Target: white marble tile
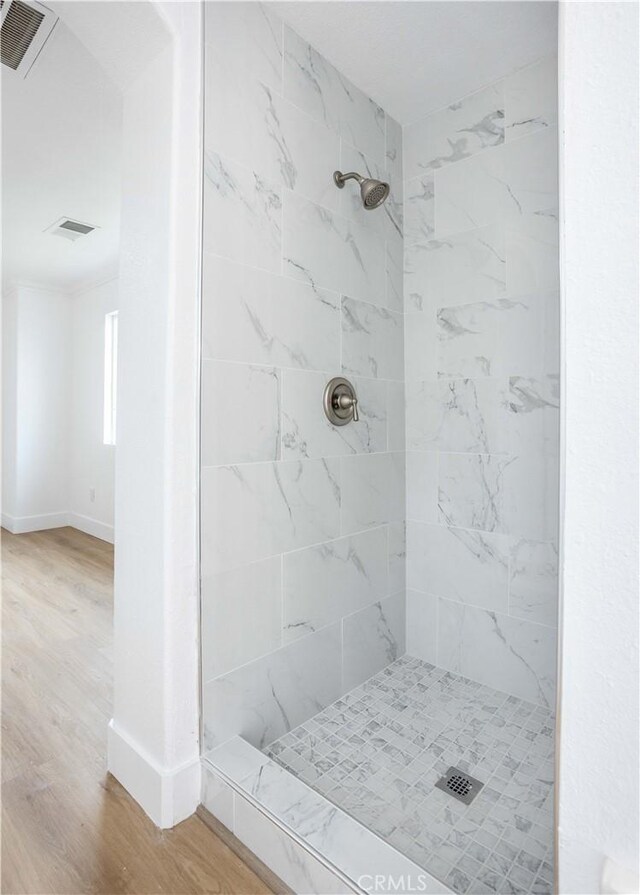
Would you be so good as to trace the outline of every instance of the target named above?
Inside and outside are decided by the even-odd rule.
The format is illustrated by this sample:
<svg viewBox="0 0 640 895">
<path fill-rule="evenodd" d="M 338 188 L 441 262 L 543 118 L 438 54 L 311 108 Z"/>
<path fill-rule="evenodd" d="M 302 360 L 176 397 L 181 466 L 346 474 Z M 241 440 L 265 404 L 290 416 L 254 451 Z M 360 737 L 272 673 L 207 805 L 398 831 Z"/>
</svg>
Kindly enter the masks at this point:
<svg viewBox="0 0 640 895">
<path fill-rule="evenodd" d="M 291 643 L 264 657 L 206 683 L 203 689 L 203 713 L 205 728 L 205 748 L 209 749 L 236 735 L 242 736 L 257 748 L 261 748 L 314 715 L 341 695 L 341 634 L 339 623 Z"/>
<path fill-rule="evenodd" d="M 201 462 L 203 466 L 209 466 L 280 459 L 280 373 L 274 368 L 216 361 L 205 359 L 202 364 L 201 435 Z"/>
<path fill-rule="evenodd" d="M 531 453 L 547 456 L 557 456 L 559 449 L 559 377 L 555 373 L 537 378 L 527 377 L 510 377 L 508 393 L 505 402 L 506 419 L 504 423 L 505 431 L 509 451 L 514 454 Z"/>
<path fill-rule="evenodd" d="M 204 258 L 202 341 L 203 357 L 224 360 L 307 369 L 326 370 L 338 369 L 340 361 L 340 295 L 293 280 L 206 254 Z"/>
<path fill-rule="evenodd" d="M 553 706 L 555 698 L 555 680 L 556 654 L 555 631 L 551 628 L 530 623 L 492 612 L 441 599 L 439 603 L 438 656 L 440 665 L 453 671 L 479 681 L 491 687 L 499 687 L 519 697 L 544 706 Z"/>
<path fill-rule="evenodd" d="M 558 471 L 557 458 L 528 454 L 517 457 L 506 455 L 441 454 L 439 458 L 438 493 L 438 505 L 440 521 L 452 526 L 490 532 L 519 535 L 538 540 L 556 539 L 558 526 Z"/>
<path fill-rule="evenodd" d="M 408 448 L 415 450 L 436 450 L 452 452 L 471 452 L 494 453 L 504 451 L 510 444 L 505 429 L 505 414 L 504 410 L 506 381 L 502 379 L 452 379 L 412 383 L 408 389 Z"/>
<path fill-rule="evenodd" d="M 405 641 L 406 621 L 405 609 L 406 605 L 405 594 L 402 592 L 346 617 L 343 621 L 343 689 L 347 691 L 359 685 L 405 653 L 406 645 Z"/>
<path fill-rule="evenodd" d="M 554 127 L 485 152 L 474 157 L 436 171 L 435 176 L 436 206 L 436 234 L 438 238 L 451 234 L 501 222 L 507 224 L 519 220 L 522 215 L 542 212 L 557 207 L 557 132 Z"/>
<path fill-rule="evenodd" d="M 437 452 L 421 452 L 408 449 L 406 457 L 407 513 L 408 519 L 434 523 L 438 522 L 438 470 L 439 458 Z"/>
<path fill-rule="evenodd" d="M 404 135 L 406 178 L 411 178 L 425 171 L 442 167 L 469 157 L 489 147 L 501 145 L 504 141 L 504 101 L 502 81 L 475 93 L 405 128 Z"/>
<path fill-rule="evenodd" d="M 513 889 L 501 885 L 521 848 L 536 862 L 553 851 L 551 824 L 553 795 L 553 716 L 549 710 L 407 655 L 391 664 L 313 721 L 312 735 L 304 726 L 272 744 L 268 751 L 281 766 L 297 776 L 309 771 L 317 773 L 311 784 L 359 822 L 367 825 L 380 836 L 376 856 L 385 861 L 387 874 L 396 858 L 388 849 L 389 844 L 446 878 L 456 892 L 488 891 L 481 864 L 492 874 L 492 891 Z M 251 779 L 259 796 L 277 804 L 277 814 L 312 837 L 322 827 L 322 843 L 329 848 L 334 845 L 332 830 L 337 842 L 351 841 L 355 831 L 344 829 L 342 811 L 328 812 L 322 800 L 269 767 Z M 452 762 L 484 783 L 484 791 L 468 808 L 453 802 L 432 786 Z M 377 714 L 372 724 L 374 735 L 367 747 L 351 751 L 348 763 L 352 774 L 345 776 L 344 759 L 335 742 L 351 742 L 352 730 L 361 728 L 373 705 L 387 708 Z M 347 854 L 375 859 L 363 854 L 366 841 L 360 841 Z M 547 863 L 543 877 L 551 879 L 554 871 Z M 428 881 L 420 876 L 420 889 L 429 887 Z M 468 885 L 477 874 L 476 884 Z"/>
<path fill-rule="evenodd" d="M 283 388 L 282 406 L 283 410 L 282 436 L 283 444 L 283 455 L 284 459 L 330 457 L 354 453 L 385 452 L 387 443 L 387 395 L 386 384 L 372 379 L 351 379 L 358 398 L 359 420 L 340 427 L 334 426 L 326 417 L 323 407 L 323 396 L 326 385 L 333 374 L 284 370 L 282 374 Z"/>
<path fill-rule="evenodd" d="M 240 840 L 282 880 L 293 892 L 316 893 L 320 895 L 341 895 L 354 891 L 287 833 L 278 826 L 258 809 L 241 796 L 236 796 L 236 834 Z"/>
<path fill-rule="evenodd" d="M 393 452 L 404 451 L 406 442 L 405 435 L 405 387 L 404 382 L 387 381 L 386 385 L 387 393 L 387 422 L 388 450 Z"/>
<path fill-rule="evenodd" d="M 437 664 L 437 618 L 438 598 L 430 594 L 409 589 L 406 596 L 407 604 L 406 608 L 407 622 L 407 652 L 411 655 L 430 663 Z"/>
<path fill-rule="evenodd" d="M 203 763 L 202 770 L 201 793 L 201 804 L 231 832 L 234 828 L 234 790 L 216 774 Z"/>
<path fill-rule="evenodd" d="M 404 233 L 407 243 L 418 242 L 423 243 L 433 239 L 435 230 L 435 202 L 434 179 L 432 172 L 408 181 L 405 187 L 404 208 Z"/>
<path fill-rule="evenodd" d="M 226 159 L 214 152 L 206 152 L 205 158 L 203 242 L 205 251 L 241 262 L 247 260 L 247 246 L 251 246 L 251 261 L 254 266 L 279 273 L 281 269 L 282 233 L 282 205 L 281 188 L 269 182 L 251 170 Z"/>
<path fill-rule="evenodd" d="M 405 373 L 407 385 L 407 400 L 409 396 L 409 383 L 434 379 L 437 374 L 437 349 L 438 329 L 436 315 L 436 309 L 432 306 L 426 306 L 422 311 L 405 313 L 405 338 L 404 342 L 405 364 Z M 411 419 L 411 414 L 408 415 L 408 423 Z"/>
<path fill-rule="evenodd" d="M 230 77 L 223 63 L 210 52 L 207 56 L 207 84 L 209 88 L 205 93 L 205 148 L 254 170 L 273 183 L 279 184 L 329 208 L 338 209 L 339 193 L 332 180 L 331 172 L 336 166 L 340 150 L 340 140 L 337 134 L 315 121 L 262 82 L 254 79 L 249 71 Z"/>
<path fill-rule="evenodd" d="M 448 525 L 488 532 L 508 532 L 504 481 L 506 470 L 516 461 L 510 456 L 475 454 L 441 454 L 439 458 L 438 489 L 438 499 L 439 521 Z"/>
<path fill-rule="evenodd" d="M 300 551 L 285 554 L 283 558 L 284 587 L 283 592 L 283 635 L 285 642 L 296 639 L 384 598 L 388 593 L 387 531 L 384 526 L 369 531 L 325 543 Z"/>
<path fill-rule="evenodd" d="M 530 294 L 542 291 L 546 292 L 559 289 L 559 247 L 558 218 L 556 209 L 551 209 L 546 213 L 525 215 L 516 223 L 506 229 L 506 279 L 508 295 Z"/>
<path fill-rule="evenodd" d="M 425 240 L 407 245 L 405 269 L 406 289 L 413 296 L 412 303 L 416 309 L 431 299 L 437 303 L 437 307 L 460 304 L 470 300 L 498 298 L 505 293 L 508 270 L 504 228 L 498 224 L 443 238 Z"/>
<path fill-rule="evenodd" d="M 202 469 L 201 488 L 202 574 L 208 575 L 283 552 L 338 537 L 340 513 L 340 477 L 339 460 L 330 459 L 248 464 L 242 466 L 206 467 Z"/>
<path fill-rule="evenodd" d="M 504 469 L 502 485 L 502 516 L 501 531 L 537 540 L 557 540 L 559 520 L 559 477 L 557 456 L 546 456 L 534 453 L 526 453 L 513 459 Z"/>
<path fill-rule="evenodd" d="M 391 594 L 406 590 L 406 522 L 396 522 L 388 525 L 388 573 L 389 581 L 387 592 Z"/>
<path fill-rule="evenodd" d="M 499 304 L 498 314 L 499 318 L 500 346 L 496 366 L 503 375 L 528 377 L 559 372 L 559 293 L 539 294 L 521 296 L 512 300 L 502 300 Z"/>
<path fill-rule="evenodd" d="M 387 114 L 386 119 L 386 166 L 389 171 L 396 182 L 403 182 L 403 134 L 401 125 Z"/>
<path fill-rule="evenodd" d="M 310 789 L 305 782 L 270 759 L 260 770 L 241 781 L 241 786 L 247 795 L 262 805 L 268 806 L 270 813 L 283 823 L 290 826 L 301 838 L 306 838 L 307 829 L 303 830 L 291 823 L 296 817 L 307 826 L 308 819 L 304 814 L 306 808 L 312 808 L 320 814 L 326 816 L 331 807 L 324 798 Z"/>
<path fill-rule="evenodd" d="M 202 620 L 202 676 L 205 681 L 224 673 L 279 648 L 282 642 L 282 604 L 281 559 L 277 556 L 231 570 L 204 577 L 201 584 Z"/>
<path fill-rule="evenodd" d="M 239 736 L 233 736 L 222 744 L 207 752 L 204 757 L 204 765 L 212 767 L 214 772 L 218 772 L 225 777 L 238 784 L 248 777 L 256 774 L 266 765 L 270 763 L 269 757 Z"/>
<path fill-rule="evenodd" d="M 523 296 L 442 308 L 437 312 L 437 375 L 444 378 L 468 378 L 497 377 L 513 375 L 531 376 L 537 373 L 557 372 L 557 337 L 552 336 L 556 332 L 557 296 L 550 294 Z"/>
<path fill-rule="evenodd" d="M 286 98 L 313 117 L 338 133 L 351 144 L 381 164 L 385 161 L 385 116 L 382 109 L 351 83 L 314 49 L 289 28 L 285 26 L 284 92 Z"/>
<path fill-rule="evenodd" d="M 206 58 L 212 57 L 219 61 L 227 75 L 227 82 L 248 74 L 282 93 L 283 26 L 280 18 L 265 4 L 254 2 L 235 2 L 231 3 L 210 3 L 205 8 L 205 24 Z"/>
<path fill-rule="evenodd" d="M 408 584 L 410 588 L 495 611 L 508 612 L 509 562 L 509 550 L 506 536 L 483 532 L 412 522 L 408 526 L 407 556 L 408 560 Z"/>
<path fill-rule="evenodd" d="M 333 213 L 286 190 L 284 198 L 284 230 L 283 243 L 284 271 L 289 275 L 312 285 L 337 291 L 381 305 L 385 300 L 385 242 L 364 224 Z"/>
<path fill-rule="evenodd" d="M 517 537 L 511 541 L 509 612 L 513 616 L 557 628 L 558 604 L 558 549 L 554 542 L 533 541 Z"/>
<path fill-rule="evenodd" d="M 385 296 L 384 305 L 392 310 L 403 311 L 405 302 L 404 295 L 404 258 L 403 241 L 392 239 L 387 239 L 385 245 Z"/>
<path fill-rule="evenodd" d="M 547 57 L 512 74 L 504 79 L 505 111 L 505 140 L 510 141 L 542 129 L 556 125 L 558 118 L 558 89 L 557 56 Z"/>
<path fill-rule="evenodd" d="M 395 380 L 402 380 L 404 372 L 403 343 L 403 315 L 343 296 L 342 305 L 342 369 L 346 376 L 352 375 Z"/>
<path fill-rule="evenodd" d="M 378 526 L 393 521 L 401 521 L 404 516 L 404 493 L 405 471 L 404 455 L 400 453 L 383 453 L 379 454 L 363 454 L 341 458 L 342 503 L 341 508 L 341 526 L 342 534 L 347 534 Z"/>
<path fill-rule="evenodd" d="M 546 213 L 551 209 L 556 209 L 558 204 L 558 132 L 556 127 L 551 127 L 507 144 L 503 147 L 504 157 L 504 174 L 511 200 L 507 207 L 507 222 L 520 219 L 522 215 Z"/>
<path fill-rule="evenodd" d="M 282 768 L 271 763 L 262 770 L 242 783 L 248 796 L 262 804 L 288 828 L 296 831 L 306 844 L 324 856 L 350 879 L 356 881 L 358 890 L 377 891 L 375 879 L 388 878 L 419 879 L 421 891 L 430 895 L 450 893 L 449 889 L 377 835 Z"/>
<path fill-rule="evenodd" d="M 515 307 L 514 303 L 505 298 L 494 302 L 481 302 L 455 307 L 442 307 L 437 314 L 437 373 L 439 377 L 454 378 L 472 378 L 499 376 L 500 315 L 506 315 Z"/>
</svg>

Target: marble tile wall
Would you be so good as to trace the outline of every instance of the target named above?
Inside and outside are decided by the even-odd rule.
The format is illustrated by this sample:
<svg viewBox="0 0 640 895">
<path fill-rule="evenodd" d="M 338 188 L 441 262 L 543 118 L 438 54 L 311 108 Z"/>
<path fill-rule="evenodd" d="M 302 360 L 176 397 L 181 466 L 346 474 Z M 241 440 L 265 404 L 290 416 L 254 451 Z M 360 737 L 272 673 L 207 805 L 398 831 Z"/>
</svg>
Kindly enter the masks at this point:
<svg viewBox="0 0 640 895">
<path fill-rule="evenodd" d="M 407 474 L 407 649 L 410 654 L 532 702 L 554 704 L 557 579 L 559 365 L 557 127 L 557 61 L 547 58 L 404 129 L 405 339 Z"/>
<path fill-rule="evenodd" d="M 284 24 L 265 4 L 213 2 L 206 4 L 205 161 L 202 349 L 201 540 L 203 707 L 206 749 L 238 733 L 260 747 L 302 722 L 405 652 L 405 475 L 403 313 L 402 131 L 399 125 Z M 354 382 L 360 399 L 360 423 L 334 429 L 323 416 L 322 397 L 327 380 L 342 373 Z M 391 182 L 391 196 L 382 209 L 365 212 L 353 183 L 338 191 L 331 176 L 336 169 L 366 172 Z M 527 583 L 520 580 L 521 600 L 526 603 Z"/>
</svg>

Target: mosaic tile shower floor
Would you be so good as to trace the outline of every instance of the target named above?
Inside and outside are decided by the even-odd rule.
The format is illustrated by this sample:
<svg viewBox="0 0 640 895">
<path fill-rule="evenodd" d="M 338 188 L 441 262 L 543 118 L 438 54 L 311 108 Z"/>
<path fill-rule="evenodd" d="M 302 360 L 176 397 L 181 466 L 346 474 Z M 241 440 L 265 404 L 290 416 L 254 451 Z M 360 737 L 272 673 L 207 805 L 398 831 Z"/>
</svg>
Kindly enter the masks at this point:
<svg viewBox="0 0 640 895">
<path fill-rule="evenodd" d="M 553 819 L 554 715 L 549 711 L 406 655 L 299 727 L 274 742 L 265 750 L 272 758 L 445 883 L 456 893 L 527 893 L 551 895 L 553 888 Z M 477 797 L 467 806 L 433 785 L 453 765 L 485 783 Z"/>
</svg>

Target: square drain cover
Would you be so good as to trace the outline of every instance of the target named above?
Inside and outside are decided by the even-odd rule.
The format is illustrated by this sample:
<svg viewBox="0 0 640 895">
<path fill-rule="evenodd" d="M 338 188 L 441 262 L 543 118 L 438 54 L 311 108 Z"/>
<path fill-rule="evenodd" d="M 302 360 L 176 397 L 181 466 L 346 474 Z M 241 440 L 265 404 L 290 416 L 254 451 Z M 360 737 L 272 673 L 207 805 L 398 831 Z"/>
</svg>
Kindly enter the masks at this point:
<svg viewBox="0 0 640 895">
<path fill-rule="evenodd" d="M 465 804 L 470 804 L 484 785 L 479 781 L 459 769 L 454 767 L 450 767 L 444 776 L 437 781 L 435 786 L 457 799 Z"/>
</svg>

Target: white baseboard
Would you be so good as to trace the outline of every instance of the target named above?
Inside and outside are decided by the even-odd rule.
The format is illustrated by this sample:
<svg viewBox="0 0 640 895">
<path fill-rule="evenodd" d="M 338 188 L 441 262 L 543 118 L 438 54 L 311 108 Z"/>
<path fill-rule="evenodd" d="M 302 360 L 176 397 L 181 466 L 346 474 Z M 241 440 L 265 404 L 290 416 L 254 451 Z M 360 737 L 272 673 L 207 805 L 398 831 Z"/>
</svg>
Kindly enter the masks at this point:
<svg viewBox="0 0 640 895">
<path fill-rule="evenodd" d="M 114 542 L 114 530 L 113 526 L 84 515 L 71 512 L 68 515 L 68 525 L 93 536 L 113 544 Z"/>
<path fill-rule="evenodd" d="M 33 516 L 15 517 L 2 513 L 2 527 L 14 534 L 20 534 L 69 526 L 110 543 L 114 543 L 114 531 L 113 526 L 106 524 L 87 516 L 71 512 L 61 512 Z"/>
<path fill-rule="evenodd" d="M 174 769 L 162 769 L 117 726 L 112 718 L 108 728 L 108 770 L 141 806 L 145 812 L 157 826 L 164 829 L 171 828 L 194 813 L 200 801 L 201 769 L 199 756 L 195 756 L 192 760 Z"/>
<path fill-rule="evenodd" d="M 38 531 L 62 527 L 68 525 L 68 514 L 64 512 L 29 516 L 17 517 L 2 513 L 2 526 L 12 534 L 20 534 L 34 531 Z"/>
</svg>

